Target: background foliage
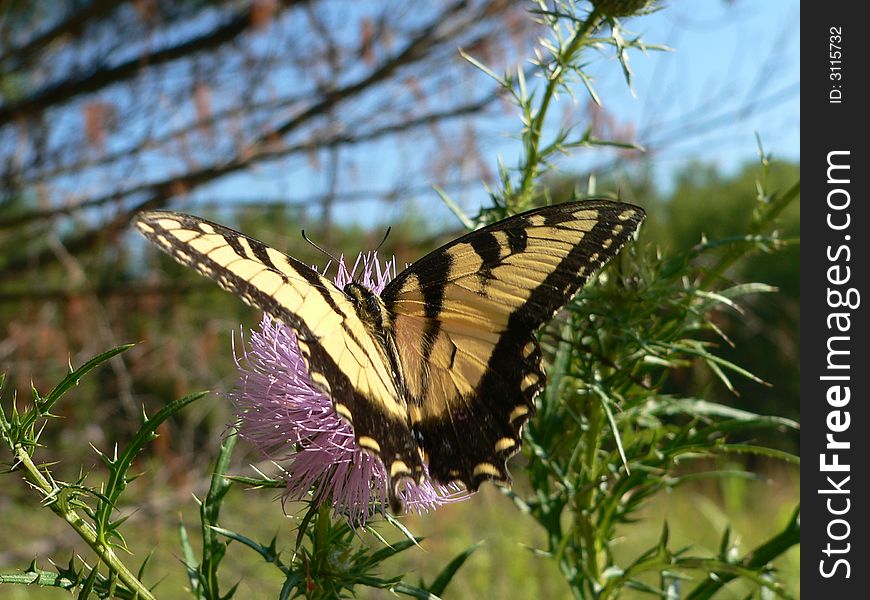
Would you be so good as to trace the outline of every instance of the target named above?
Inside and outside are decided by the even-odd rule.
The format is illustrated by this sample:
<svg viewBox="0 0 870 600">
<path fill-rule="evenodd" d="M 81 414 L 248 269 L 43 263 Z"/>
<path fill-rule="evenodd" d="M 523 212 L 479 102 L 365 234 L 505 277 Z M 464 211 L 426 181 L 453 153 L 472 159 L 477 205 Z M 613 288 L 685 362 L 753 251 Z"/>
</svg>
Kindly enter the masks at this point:
<svg viewBox="0 0 870 600">
<path fill-rule="evenodd" d="M 797 475 L 786 459 L 798 440 L 791 421 L 759 415 L 797 418 L 798 278 L 798 165 L 762 158 L 734 173 L 698 161 L 663 187 L 630 135 L 582 121 L 570 134 L 560 126 L 534 127 L 546 114 L 546 84 L 532 77 L 535 69 L 572 66 L 550 81 L 579 95 L 596 89 L 581 69 L 583 52 L 605 52 L 622 59 L 643 44 L 612 20 L 597 32 L 596 46 L 572 45 L 569 33 L 583 28 L 587 3 L 540 5 L 500 2 L 445 2 L 344 11 L 320 2 L 115 3 L 95 2 L 5 4 L 0 25 L 0 181 L 0 355 L 6 376 L 3 403 L 14 478 L 38 452 L 32 471 L 55 479 L 31 480 L 54 512 L 90 510 L 94 535 L 116 549 L 127 545 L 137 566 L 153 551 L 146 573 L 162 597 L 181 597 L 184 585 L 203 598 L 226 592 L 238 582 L 240 596 L 274 594 L 289 581 L 309 596 L 312 567 L 322 582 L 375 586 L 479 596 L 605 597 L 630 578 L 625 598 L 651 585 L 675 597 L 709 597 L 712 583 L 680 583 L 687 573 L 744 578 L 716 596 L 742 598 L 762 590 L 799 594 L 794 543 Z M 228 389 L 234 377 L 226 333 L 254 323 L 258 313 L 123 233 L 132 214 L 143 207 L 183 208 L 192 199 L 222 196 L 220 202 L 196 204 L 198 213 L 228 223 L 312 264 L 323 261 L 296 233 L 304 226 L 325 246 L 352 251 L 376 246 L 383 234 L 338 217 L 362 198 L 384 145 L 396 145 L 407 158 L 408 179 L 375 193 L 393 199 L 419 194 L 421 180 L 439 182 L 449 195 L 488 180 L 493 197 L 478 218 L 488 221 L 542 201 L 608 193 L 645 206 L 650 215 L 641 240 L 544 335 L 551 383 L 528 433 L 525 453 L 513 461 L 514 493 L 505 496 L 489 486 L 471 501 L 402 523 L 425 540 L 418 549 L 402 531 L 382 526 L 361 545 L 347 527 L 305 507 L 289 507 L 283 520 L 274 492 L 245 490 L 211 474 L 224 438 L 230 409 L 220 396 L 169 403 L 203 387 Z M 17 484 L 4 486 L 0 532 L 0 570 L 104 594 L 118 585 L 81 543 L 87 534 L 41 518 L 34 489 Z M 409 261 L 457 234 L 434 225 L 426 202 L 440 202 L 432 192 L 396 222 L 383 250 Z M 520 162 L 493 173 L 480 157 L 483 123 L 512 103 L 525 118 Z M 613 153 L 618 175 L 590 181 L 589 173 L 550 170 L 560 153 L 587 146 Z M 364 182 L 360 194 L 332 191 L 318 198 L 300 197 L 287 181 L 306 170 L 333 182 L 349 175 Z M 66 389 L 67 364 L 78 366 L 112 346 L 142 340 Z M 277 181 L 275 197 L 235 203 L 233 176 Z M 516 70 L 548 28 L 535 20 L 556 19 L 561 30 L 541 65 Z M 274 473 L 240 445 L 227 470 L 250 477 L 249 462 Z M 489 73 L 471 67 L 456 51 L 457 47 Z M 742 376 L 729 365 L 748 368 L 758 379 Z"/>
</svg>

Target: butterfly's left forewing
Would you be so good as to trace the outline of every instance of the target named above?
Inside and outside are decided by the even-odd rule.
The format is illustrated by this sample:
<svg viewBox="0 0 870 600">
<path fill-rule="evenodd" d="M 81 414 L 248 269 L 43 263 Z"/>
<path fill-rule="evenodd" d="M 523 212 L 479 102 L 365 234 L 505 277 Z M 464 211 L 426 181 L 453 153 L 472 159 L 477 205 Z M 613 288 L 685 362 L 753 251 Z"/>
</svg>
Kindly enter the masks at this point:
<svg viewBox="0 0 870 600">
<path fill-rule="evenodd" d="M 422 472 L 422 462 L 408 426 L 407 407 L 393 376 L 383 347 L 374 340 L 347 297 L 332 283 L 304 264 L 260 242 L 231 229 L 189 215 L 160 211 L 137 214 L 136 227 L 148 238 L 178 261 L 213 279 L 222 287 L 240 296 L 244 300 L 294 329 L 313 382 L 332 398 L 336 411 L 352 424 L 358 445 L 379 455 L 393 479 L 408 476 L 419 478 Z"/>
<path fill-rule="evenodd" d="M 413 432 L 428 461 L 430 475 L 442 482 L 459 481 L 473 491 L 486 479 L 508 481 L 506 460 L 520 449 L 522 426 L 535 411 L 534 399 L 545 383 L 540 350 L 533 333 L 576 294 L 590 275 L 614 255 L 636 229 L 644 215 L 642 209 L 628 204 L 605 201 L 588 201 L 551 206 L 518 215 L 466 235 L 429 254 L 403 272 L 381 294 L 393 320 L 392 329 L 400 355 Z"/>
</svg>

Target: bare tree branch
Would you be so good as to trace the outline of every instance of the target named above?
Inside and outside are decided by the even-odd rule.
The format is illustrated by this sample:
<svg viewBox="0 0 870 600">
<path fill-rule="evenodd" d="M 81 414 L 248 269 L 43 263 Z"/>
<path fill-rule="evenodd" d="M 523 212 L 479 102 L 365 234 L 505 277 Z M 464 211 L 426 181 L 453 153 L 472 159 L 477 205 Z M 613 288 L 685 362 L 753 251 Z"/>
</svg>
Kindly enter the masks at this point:
<svg viewBox="0 0 870 600">
<path fill-rule="evenodd" d="M 86 208 L 92 208 L 128 197 L 145 195 L 134 207 L 119 213 L 107 223 L 64 240 L 64 246 L 70 254 L 87 251 L 105 239 L 114 237 L 120 229 L 125 228 L 136 211 L 163 207 L 172 197 L 183 194 L 223 176 L 243 169 L 256 162 L 311 150 L 312 140 L 285 147 L 275 147 L 275 139 L 297 129 L 304 123 L 327 113 L 343 101 L 392 76 L 401 69 L 423 59 L 444 40 L 475 24 L 492 6 L 486 4 L 479 10 L 463 16 L 458 22 L 445 26 L 450 16 L 461 14 L 466 2 L 455 2 L 425 25 L 397 52 L 385 60 L 369 74 L 350 84 L 325 92 L 322 98 L 303 111 L 262 134 L 226 161 L 190 171 L 163 181 L 143 184 L 84 201 L 71 207 L 62 207 L 10 217 L 0 225 L 7 228 L 19 226 L 31 221 Z M 321 147 L 358 143 L 448 118 L 479 111 L 496 97 L 491 94 L 483 100 L 378 127 L 366 133 L 351 133 L 339 134 L 314 142 Z M 11 275 L 37 265 L 44 266 L 56 260 L 55 253 L 48 247 L 30 256 L 10 259 L 4 267 L 4 274 Z"/>
<path fill-rule="evenodd" d="M 169 199 L 175 195 L 186 193 L 201 185 L 217 178 L 247 167 L 256 162 L 307 153 L 314 148 L 332 148 L 342 145 L 353 145 L 367 142 L 393 134 L 406 132 L 438 122 L 478 113 L 492 104 L 501 91 L 496 88 L 482 98 L 460 106 L 425 114 L 410 120 L 402 120 L 374 128 L 366 132 L 335 134 L 325 138 L 276 148 L 265 145 L 272 133 L 267 133 L 261 140 L 231 161 L 219 166 L 193 171 L 158 182 L 150 182 L 89 199 L 79 203 L 13 215 L 0 219 L 0 229 L 9 229 L 22 226 L 37 221 L 68 215 L 82 210 L 95 208 L 120 201 L 131 196 L 148 195 L 156 202 L 157 198 Z"/>
<path fill-rule="evenodd" d="M 152 68 L 197 53 L 211 50 L 236 38 L 252 26 L 252 14 L 254 7 L 250 6 L 239 11 L 221 26 L 205 34 L 175 45 L 142 55 L 112 67 L 98 66 L 86 75 L 77 75 L 65 80 L 53 83 L 31 95 L 7 105 L 0 107 L 0 126 L 18 119 L 26 118 L 81 95 L 91 93 L 133 77 L 146 68 Z M 309 0 L 286 0 L 281 4 L 283 8 Z"/>
<path fill-rule="evenodd" d="M 120 6 L 118 0 L 95 0 L 90 4 L 82 7 L 78 10 L 70 13 L 61 21 L 41 34 L 34 36 L 22 45 L 9 48 L 4 54 L 0 55 L 0 64 L 10 62 L 2 68 L 5 72 L 20 70 L 32 65 L 34 58 L 52 42 L 67 36 L 76 37 L 80 36 L 87 26 L 94 21 L 105 18 Z"/>
</svg>

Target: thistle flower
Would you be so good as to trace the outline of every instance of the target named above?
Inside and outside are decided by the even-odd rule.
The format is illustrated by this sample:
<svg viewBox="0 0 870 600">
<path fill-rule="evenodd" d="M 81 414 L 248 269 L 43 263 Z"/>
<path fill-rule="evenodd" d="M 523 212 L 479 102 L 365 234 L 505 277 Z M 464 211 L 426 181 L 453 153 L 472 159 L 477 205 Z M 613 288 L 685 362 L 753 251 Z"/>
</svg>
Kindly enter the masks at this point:
<svg viewBox="0 0 870 600">
<path fill-rule="evenodd" d="M 240 435 L 258 447 L 265 455 L 284 466 L 287 481 L 286 498 L 292 500 L 303 499 L 311 490 L 315 503 L 330 503 L 335 512 L 346 515 L 353 524 L 361 526 L 378 511 L 383 511 L 387 498 L 387 473 L 381 461 L 356 445 L 352 427 L 334 411 L 332 399 L 319 390 L 311 380 L 293 329 L 265 315 L 257 330 L 252 331 L 247 344 L 243 344 L 242 355 L 237 361 L 240 379 L 236 387 L 229 395 L 237 411 Z M 420 513 L 450 502 L 467 498 L 469 494 L 456 485 L 445 486 L 430 480 L 427 473 L 421 485 L 408 481 L 398 495 L 405 506 Z M 379 294 L 395 272 L 395 261 L 388 261 L 382 267 L 374 253 L 359 256 L 352 269 L 348 270 L 342 256 L 334 282 L 341 288 L 354 279 L 353 275 L 362 262 L 362 276 L 357 280 Z"/>
</svg>

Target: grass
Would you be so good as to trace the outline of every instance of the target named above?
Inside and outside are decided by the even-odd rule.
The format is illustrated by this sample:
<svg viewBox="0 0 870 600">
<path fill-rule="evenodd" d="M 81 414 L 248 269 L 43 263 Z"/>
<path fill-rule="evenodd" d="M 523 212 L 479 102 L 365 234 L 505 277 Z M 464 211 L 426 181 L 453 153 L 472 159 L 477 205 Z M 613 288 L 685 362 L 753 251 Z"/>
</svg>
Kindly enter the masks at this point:
<svg viewBox="0 0 870 600">
<path fill-rule="evenodd" d="M 543 533 L 492 485 L 485 485 L 475 498 L 426 515 L 408 515 L 403 523 L 416 535 L 426 538 L 417 549 L 403 553 L 385 563 L 384 576 L 406 572 L 406 581 L 415 585 L 421 577 L 429 583 L 450 559 L 476 542 L 483 542 L 446 589 L 445 598 L 567 598 L 571 595 L 555 564 L 537 551 L 544 543 Z M 730 523 L 733 538 L 739 540 L 742 554 L 783 527 L 799 498 L 798 469 L 768 470 L 763 480 L 714 482 L 697 482 L 654 499 L 638 522 L 619 528 L 616 563 L 628 561 L 658 538 L 664 520 L 668 521 L 672 549 L 686 545 L 715 554 L 725 525 Z M 178 540 L 178 519 L 183 519 L 192 537 L 196 535 L 197 508 L 188 491 L 169 489 L 150 491 L 147 476 L 136 481 L 127 498 L 149 498 L 145 509 L 133 510 L 127 530 L 128 541 L 136 559 L 128 562 L 135 566 L 152 550 L 154 554 L 145 580 L 157 586 L 155 592 L 160 599 L 190 598 Z M 75 550 L 83 548 L 59 520 L 38 518 L 14 496 L 5 497 L 0 518 L 0 570 L 6 571 L 26 567 L 34 555 L 42 568 L 49 568 L 48 557 L 64 564 Z M 285 516 L 274 492 L 236 489 L 230 494 L 222 512 L 224 527 L 241 531 L 265 544 L 276 534 L 279 546 L 291 551 L 295 540 L 293 516 Z M 281 581 L 275 568 L 263 562 L 248 549 L 235 544 L 230 547 L 223 570 L 223 592 L 240 581 L 236 598 L 277 597 Z M 67 592 L 36 587 L 3 586 L 3 598 L 53 599 L 70 597 Z M 775 566 L 784 576 L 793 595 L 799 597 L 799 548 L 793 548 Z M 751 589 L 730 583 L 717 597 L 725 600 L 746 598 Z M 359 588 L 359 599 L 386 597 L 386 592 Z M 378 530 L 391 541 L 401 539 L 399 532 L 383 524 Z M 650 598 L 638 592 L 627 592 L 622 598 Z M 381 543 L 368 534 L 364 540 L 375 548 Z"/>
</svg>

